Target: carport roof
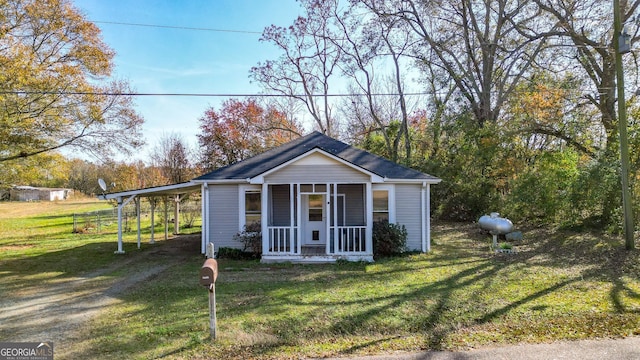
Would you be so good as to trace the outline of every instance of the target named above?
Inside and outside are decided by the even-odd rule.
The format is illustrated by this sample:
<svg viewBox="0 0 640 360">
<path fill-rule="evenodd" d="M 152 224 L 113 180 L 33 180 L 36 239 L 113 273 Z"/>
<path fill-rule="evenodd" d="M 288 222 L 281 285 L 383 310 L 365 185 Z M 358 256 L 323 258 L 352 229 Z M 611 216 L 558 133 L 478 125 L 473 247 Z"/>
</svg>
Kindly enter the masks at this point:
<svg viewBox="0 0 640 360">
<path fill-rule="evenodd" d="M 144 197 L 164 196 L 175 195 L 181 195 L 187 193 L 191 193 L 200 190 L 201 184 L 190 182 L 181 183 L 168 185 L 145 188 L 114 193 L 103 194 L 97 197 L 104 200 L 115 199 L 121 197 L 137 196 Z"/>
</svg>

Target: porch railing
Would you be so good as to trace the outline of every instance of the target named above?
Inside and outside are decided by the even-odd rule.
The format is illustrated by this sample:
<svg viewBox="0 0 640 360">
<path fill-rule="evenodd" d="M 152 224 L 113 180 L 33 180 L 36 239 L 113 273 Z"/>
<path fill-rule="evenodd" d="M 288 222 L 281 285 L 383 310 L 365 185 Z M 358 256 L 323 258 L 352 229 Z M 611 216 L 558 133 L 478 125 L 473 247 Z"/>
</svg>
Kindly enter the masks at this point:
<svg viewBox="0 0 640 360">
<path fill-rule="evenodd" d="M 283 226 L 269 226 L 268 229 L 269 253 L 274 254 L 297 254 L 297 246 L 296 239 L 297 227 Z"/>
<path fill-rule="evenodd" d="M 337 239 L 334 235 L 334 231 L 335 227 L 330 227 L 329 243 L 329 254 L 346 255 L 352 254 L 357 255 L 361 255 L 367 253 L 366 242 L 366 226 L 337 226 Z M 283 226 L 268 226 L 268 254 L 299 254 L 297 240 L 297 227 Z"/>
<path fill-rule="evenodd" d="M 367 252 L 366 245 L 366 226 L 337 226 L 337 238 L 333 238 L 333 245 L 331 248 L 332 253 L 339 254 L 359 254 Z M 331 227 L 331 233 L 333 234 L 334 227 Z"/>
</svg>

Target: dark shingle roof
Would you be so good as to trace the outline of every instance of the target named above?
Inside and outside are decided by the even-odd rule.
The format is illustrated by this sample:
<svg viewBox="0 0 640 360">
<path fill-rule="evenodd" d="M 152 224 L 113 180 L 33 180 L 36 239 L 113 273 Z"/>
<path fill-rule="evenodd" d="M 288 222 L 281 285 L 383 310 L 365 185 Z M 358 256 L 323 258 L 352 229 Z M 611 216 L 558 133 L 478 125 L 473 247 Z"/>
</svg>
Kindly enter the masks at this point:
<svg viewBox="0 0 640 360">
<path fill-rule="evenodd" d="M 377 175 L 391 179 L 422 180 L 439 181 L 436 177 L 411 169 L 365 151 L 354 147 L 332 138 L 318 132 L 315 132 L 287 143 L 245 160 L 225 167 L 220 168 L 196 178 L 193 180 L 241 180 L 257 176 L 317 148 L 335 156 L 354 165 Z"/>
</svg>

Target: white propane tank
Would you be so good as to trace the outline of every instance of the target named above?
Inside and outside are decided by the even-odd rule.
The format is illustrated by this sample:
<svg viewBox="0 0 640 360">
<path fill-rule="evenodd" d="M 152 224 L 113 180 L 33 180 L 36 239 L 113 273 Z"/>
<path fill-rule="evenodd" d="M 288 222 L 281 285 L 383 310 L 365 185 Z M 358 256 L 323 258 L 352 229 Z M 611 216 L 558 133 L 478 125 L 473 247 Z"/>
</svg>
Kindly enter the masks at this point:
<svg viewBox="0 0 640 360">
<path fill-rule="evenodd" d="M 484 215 L 479 218 L 478 223 L 481 228 L 489 232 L 494 235 L 501 235 L 506 234 L 512 232 L 513 228 L 512 222 L 508 219 L 500 217 L 498 213 L 494 212 L 489 215 Z"/>
</svg>

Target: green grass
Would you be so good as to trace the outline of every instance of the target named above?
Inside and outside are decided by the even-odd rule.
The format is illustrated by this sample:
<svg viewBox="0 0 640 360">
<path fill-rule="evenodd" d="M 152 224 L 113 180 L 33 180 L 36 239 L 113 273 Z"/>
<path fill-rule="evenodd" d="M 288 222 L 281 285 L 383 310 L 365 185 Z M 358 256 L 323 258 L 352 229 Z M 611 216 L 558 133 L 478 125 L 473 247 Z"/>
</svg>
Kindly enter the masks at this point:
<svg viewBox="0 0 640 360">
<path fill-rule="evenodd" d="M 86 236 L 56 250 L 52 243 L 45 252 L 30 253 L 28 249 L 8 260 L 0 260 L 0 274 L 12 273 L 15 286 L 25 283 L 34 272 L 21 273 L 15 263 L 27 269 L 47 260 L 53 273 L 74 274 L 97 270 L 126 258 L 135 260 L 111 276 L 124 277 L 154 263 L 160 263 L 172 256 L 182 256 L 184 260 L 176 263 L 152 279 L 120 295 L 121 302 L 90 322 L 90 326 L 81 337 L 76 354 L 102 358 L 269 359 L 338 356 L 432 349 L 450 350 L 518 343 L 640 335 L 640 251 L 625 251 L 622 239 L 601 234 L 564 232 L 540 229 L 524 230 L 524 241 L 515 243 L 516 254 L 496 254 L 489 251 L 491 238 L 480 233 L 474 225 L 438 224 L 433 229 L 433 252 L 380 260 L 372 264 L 343 262 L 332 265 L 266 265 L 251 261 L 219 260 L 220 273 L 217 284 L 218 340 L 208 339 L 208 291 L 198 284 L 198 274 L 203 258 L 192 249 L 178 254 L 169 250 L 157 252 L 127 250 L 126 257 L 112 255 L 115 246 L 114 237 Z M 91 264 L 73 266 L 64 258 L 91 258 Z M 170 242 L 160 242 L 155 249 L 172 249 Z M 24 236 L 14 244 L 33 242 Z M 73 234 L 55 237 L 75 239 Z M 6 241 L 6 235 L 0 234 L 0 241 Z M 126 244 L 131 247 L 136 245 L 129 239 Z"/>
<path fill-rule="evenodd" d="M 631 335 L 640 333 L 640 274 L 637 251 L 625 252 L 619 244 L 621 240 L 585 234 L 530 232 L 533 236 L 518 246 L 518 254 L 494 255 L 487 250 L 490 240 L 477 233 L 474 227 L 451 224 L 435 228 L 434 253 L 382 260 L 374 264 L 304 265 L 261 265 L 255 262 L 240 262 L 221 259 L 217 290 L 219 337 L 214 343 L 208 340 L 207 291 L 197 285 L 197 272 L 202 260 L 197 257 L 170 272 L 161 284 L 149 284 L 125 296 L 126 306 L 113 309 L 93 323 L 93 347 L 106 351 L 105 358 L 138 357 L 213 358 L 222 359 L 318 357 L 429 349 L 460 349 L 489 345 Z M 112 319 L 126 319 L 127 326 Z"/>
<path fill-rule="evenodd" d="M 105 268 L 115 262 L 127 260 L 127 256 L 117 256 L 113 254 L 117 247 L 117 223 L 105 228 L 101 234 L 89 233 L 83 234 L 73 233 L 73 214 L 98 210 L 111 209 L 112 205 L 107 202 L 84 198 L 75 200 L 54 202 L 0 202 L 0 298 L 12 289 L 26 286 L 35 279 L 44 286 L 50 281 L 78 276 Z M 126 232 L 123 237 L 123 247 L 126 252 L 137 252 L 137 234 L 134 223 L 134 231 Z M 150 230 L 150 222 L 141 223 L 143 248 L 149 248 Z M 159 224 L 155 228 L 155 239 L 164 239 L 164 226 Z M 187 233 L 195 230 L 186 228 Z"/>
</svg>

